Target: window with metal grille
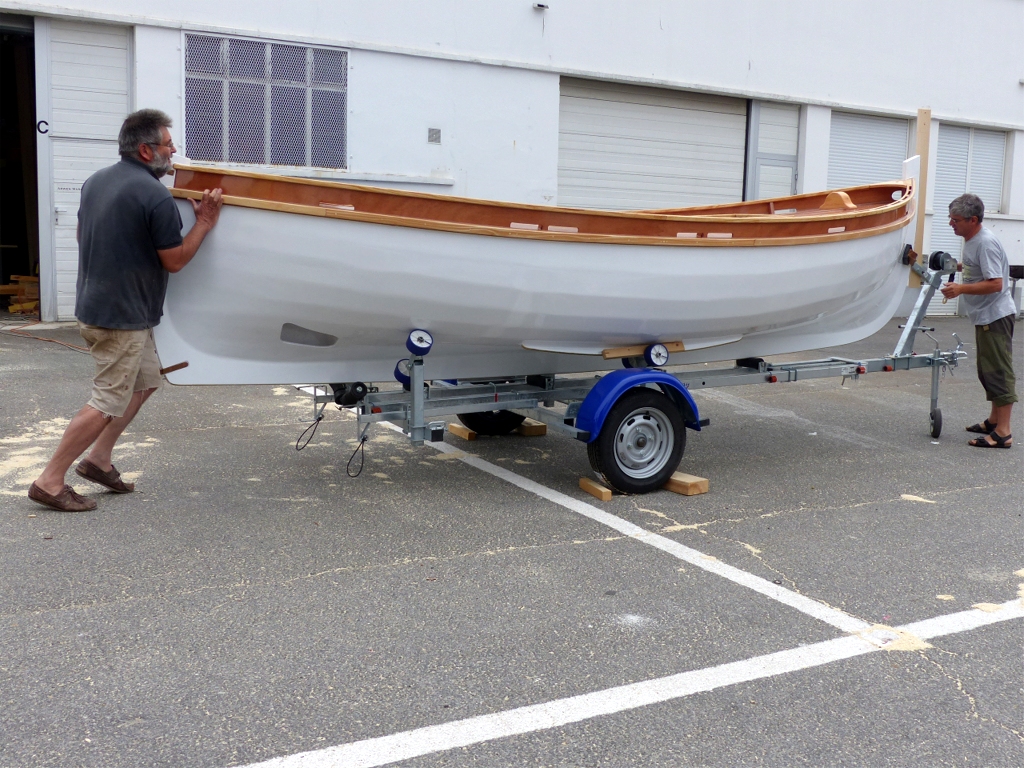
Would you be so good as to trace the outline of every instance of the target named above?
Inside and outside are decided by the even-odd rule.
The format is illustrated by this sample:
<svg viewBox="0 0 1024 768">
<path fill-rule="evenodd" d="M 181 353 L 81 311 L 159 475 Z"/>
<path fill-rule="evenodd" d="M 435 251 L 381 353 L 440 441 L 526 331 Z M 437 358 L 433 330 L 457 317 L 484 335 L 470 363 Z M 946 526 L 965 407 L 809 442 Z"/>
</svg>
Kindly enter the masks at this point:
<svg viewBox="0 0 1024 768">
<path fill-rule="evenodd" d="M 186 35 L 185 77 L 185 155 L 196 160 L 346 169 L 347 165 L 347 51 L 328 48 L 300 46 L 245 39 L 191 34 Z"/>
</svg>

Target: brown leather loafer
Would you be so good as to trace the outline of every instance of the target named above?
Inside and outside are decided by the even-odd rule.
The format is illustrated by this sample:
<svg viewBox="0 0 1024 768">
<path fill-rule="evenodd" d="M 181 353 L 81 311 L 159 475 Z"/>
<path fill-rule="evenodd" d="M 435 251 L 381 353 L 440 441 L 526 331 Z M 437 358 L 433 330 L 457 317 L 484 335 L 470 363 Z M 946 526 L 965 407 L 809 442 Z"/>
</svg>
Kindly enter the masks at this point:
<svg viewBox="0 0 1024 768">
<path fill-rule="evenodd" d="M 42 490 L 33 482 L 28 492 L 28 497 L 35 502 L 59 511 L 70 512 L 91 511 L 97 508 L 97 502 L 80 495 L 69 485 L 65 485 L 57 495 L 52 495 Z"/>
<path fill-rule="evenodd" d="M 109 472 L 104 471 L 88 459 L 84 459 L 76 466 L 75 471 L 79 476 L 101 485 L 116 493 L 131 493 L 134 489 L 134 483 L 126 483 L 121 480 L 120 474 L 112 464 Z"/>
</svg>

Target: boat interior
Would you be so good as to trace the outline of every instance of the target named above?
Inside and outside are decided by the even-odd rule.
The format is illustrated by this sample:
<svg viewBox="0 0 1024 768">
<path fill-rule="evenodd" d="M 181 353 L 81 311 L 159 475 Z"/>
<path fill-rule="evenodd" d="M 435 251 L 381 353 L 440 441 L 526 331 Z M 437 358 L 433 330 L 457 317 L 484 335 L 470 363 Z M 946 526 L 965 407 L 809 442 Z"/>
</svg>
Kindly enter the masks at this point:
<svg viewBox="0 0 1024 768">
<path fill-rule="evenodd" d="M 914 182 L 897 181 L 773 199 L 700 207 L 638 211 L 602 211 L 488 201 L 389 189 L 322 180 L 303 179 L 213 167 L 176 165 L 173 192 L 176 197 L 199 199 L 204 190 L 222 188 L 225 204 L 394 225 L 529 238 L 693 245 L 731 245 L 830 241 L 869 236 L 904 226 L 913 214 Z"/>
</svg>

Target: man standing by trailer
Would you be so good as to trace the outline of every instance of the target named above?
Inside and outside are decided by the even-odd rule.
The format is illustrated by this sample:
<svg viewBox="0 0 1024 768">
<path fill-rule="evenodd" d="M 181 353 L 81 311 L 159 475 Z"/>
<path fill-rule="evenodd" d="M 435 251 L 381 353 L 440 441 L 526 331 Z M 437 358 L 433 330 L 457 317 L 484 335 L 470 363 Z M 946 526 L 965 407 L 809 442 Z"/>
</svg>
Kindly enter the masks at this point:
<svg viewBox="0 0 1024 768">
<path fill-rule="evenodd" d="M 148 398 L 161 386 L 160 368 L 151 330 L 160 320 L 169 273 L 180 271 L 192 258 L 219 218 L 222 190 L 204 191 L 202 202 L 191 201 L 197 221 L 184 239 L 181 234 L 182 222 L 170 191 L 158 180 L 171 171 L 174 146 L 169 130 L 172 120 L 159 110 L 143 109 L 127 116 L 119 133 L 120 162 L 94 173 L 83 185 L 78 219 L 79 263 L 76 309 L 80 330 L 97 365 L 90 401 L 73 417 L 48 465 L 28 490 L 31 499 L 55 510 L 73 512 L 95 509 L 97 503 L 76 493 L 64 480 L 68 468 L 86 450 L 93 447 L 76 468 L 76 474 L 118 493 L 132 493 L 135 485 L 123 481 L 111 460 L 114 444 Z"/>
<path fill-rule="evenodd" d="M 947 283 L 940 289 L 946 298 L 962 296 L 976 330 L 976 347 L 978 375 L 991 406 L 990 416 L 983 422 L 967 427 L 967 431 L 983 435 L 968 442 L 970 446 L 990 448 L 1011 448 L 1010 417 L 1013 403 L 1017 402 L 1012 359 L 1012 342 L 1016 310 L 1010 292 L 1008 259 L 1000 242 L 990 230 L 982 226 L 985 204 L 974 194 L 963 194 L 949 204 L 949 222 L 954 232 L 965 240 L 962 259 L 963 284 Z"/>
</svg>

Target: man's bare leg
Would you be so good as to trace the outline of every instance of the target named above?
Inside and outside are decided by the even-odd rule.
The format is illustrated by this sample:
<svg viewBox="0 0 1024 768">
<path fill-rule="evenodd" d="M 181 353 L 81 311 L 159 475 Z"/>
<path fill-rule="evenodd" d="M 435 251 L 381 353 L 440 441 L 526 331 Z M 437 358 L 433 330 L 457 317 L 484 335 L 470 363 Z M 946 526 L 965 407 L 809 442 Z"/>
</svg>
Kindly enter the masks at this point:
<svg viewBox="0 0 1024 768">
<path fill-rule="evenodd" d="M 155 388 L 135 392 L 123 416 L 112 418 L 95 441 L 87 457 L 94 464 L 105 472 L 110 472 L 112 465 L 112 452 L 116 442 L 140 409 L 142 405 L 155 391 Z"/>
<path fill-rule="evenodd" d="M 1011 434 L 1010 420 L 1013 403 L 1002 406 L 992 406 L 989 422 L 996 425 L 994 432 L 1001 437 L 1005 437 Z M 996 443 L 986 435 L 985 440 L 992 444 Z"/>
<path fill-rule="evenodd" d="M 87 404 L 75 415 L 67 427 L 55 452 L 41 474 L 35 482 L 37 487 L 51 495 L 58 495 L 65 485 L 65 476 L 72 463 L 94 442 L 107 427 L 112 418 Z"/>
</svg>

